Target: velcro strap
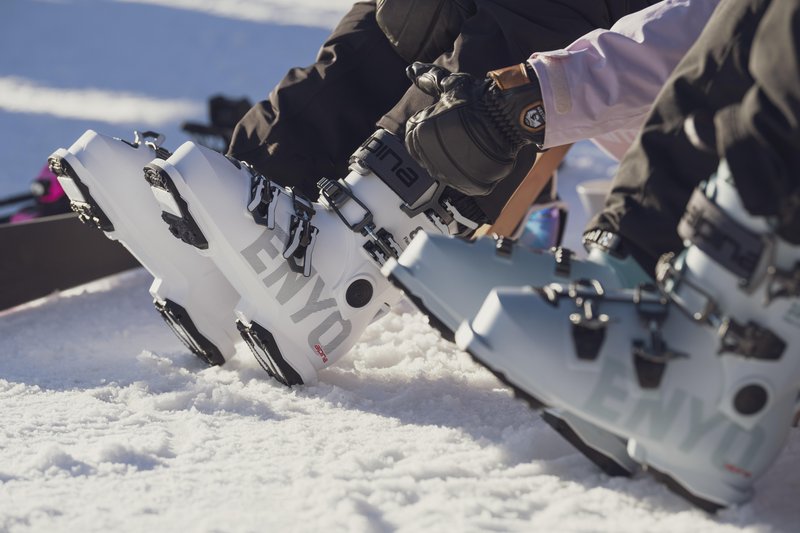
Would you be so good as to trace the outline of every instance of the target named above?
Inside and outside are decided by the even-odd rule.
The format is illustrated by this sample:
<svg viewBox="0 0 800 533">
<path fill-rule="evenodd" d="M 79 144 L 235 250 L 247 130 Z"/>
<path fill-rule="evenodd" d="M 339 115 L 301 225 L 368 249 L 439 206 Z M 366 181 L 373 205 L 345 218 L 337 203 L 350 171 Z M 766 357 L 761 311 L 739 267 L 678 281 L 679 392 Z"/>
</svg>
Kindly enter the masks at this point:
<svg viewBox="0 0 800 533">
<path fill-rule="evenodd" d="M 351 157 L 351 161 L 357 161 L 369 169 L 385 183 L 408 205 L 413 205 L 436 181 L 408 153 L 402 141 L 398 138 L 385 130 L 378 130 L 358 148 Z"/>
<path fill-rule="evenodd" d="M 696 188 L 689 201 L 685 212 L 678 227 L 678 233 L 682 239 L 687 240 L 697 247 L 714 261 L 741 279 L 749 282 L 763 254 L 765 245 L 760 235 L 746 228 L 733 219 L 708 198 L 702 190 Z"/>
</svg>

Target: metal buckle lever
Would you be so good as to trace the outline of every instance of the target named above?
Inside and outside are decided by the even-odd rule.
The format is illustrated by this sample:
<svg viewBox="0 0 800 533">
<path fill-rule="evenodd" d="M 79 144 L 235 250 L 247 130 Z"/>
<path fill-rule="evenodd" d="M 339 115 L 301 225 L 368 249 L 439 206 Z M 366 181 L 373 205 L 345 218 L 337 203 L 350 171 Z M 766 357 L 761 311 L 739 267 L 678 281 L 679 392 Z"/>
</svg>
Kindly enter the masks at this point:
<svg viewBox="0 0 800 533">
<path fill-rule="evenodd" d="M 364 248 L 377 263 L 381 266 L 391 257 L 395 258 L 399 257 L 401 251 L 400 247 L 393 237 L 391 233 L 382 228 L 375 231 L 374 224 L 363 228 L 370 240 L 364 244 Z"/>
<path fill-rule="evenodd" d="M 478 223 L 470 219 L 465 216 L 451 203 L 449 199 L 444 199 L 444 205 L 446 209 L 452 216 L 455 221 L 459 223 L 473 231 L 479 228 L 479 224 Z"/>
<path fill-rule="evenodd" d="M 721 322 L 716 301 L 701 287 L 683 275 L 684 264 L 682 255 L 675 256 L 671 253 L 663 256 L 658 262 L 656 277 L 657 285 L 666 296 L 670 300 L 680 309 L 696 322 L 708 324 L 715 327 L 719 326 Z"/>
<path fill-rule="evenodd" d="M 729 317 L 724 320 L 718 332 L 720 343 L 718 354 L 731 353 L 736 354 L 748 359 L 755 359 L 772 361 L 779 360 L 785 351 L 786 347 L 786 342 L 772 331 L 752 321 L 742 324 Z"/>
<path fill-rule="evenodd" d="M 310 223 L 315 212 L 311 204 L 303 198 L 298 196 L 291 190 L 292 200 L 295 213 L 291 216 L 289 232 L 289 239 L 282 255 L 286 259 L 292 271 L 302 273 L 305 277 L 309 277 L 311 273 L 311 259 L 318 231 L 318 229 Z"/>
<path fill-rule="evenodd" d="M 304 278 L 311 275 L 311 261 L 314 247 L 319 229 L 310 224 L 310 220 L 301 218 L 293 214 L 291 220 L 289 241 L 282 255 L 287 261 L 292 271 L 303 274 Z"/>
<path fill-rule="evenodd" d="M 781 298 L 797 297 L 800 293 L 800 262 L 797 262 L 791 270 L 782 270 L 774 266 L 767 267 L 767 276 L 765 305 L 769 305 L 774 299 Z"/>
<path fill-rule="evenodd" d="M 275 216 L 277 205 L 275 201 L 275 196 L 278 192 L 278 188 L 267 179 L 262 176 L 253 176 L 251 184 L 251 200 L 247 207 L 257 224 L 266 226 L 269 230 L 274 230 L 275 226 Z"/>
</svg>

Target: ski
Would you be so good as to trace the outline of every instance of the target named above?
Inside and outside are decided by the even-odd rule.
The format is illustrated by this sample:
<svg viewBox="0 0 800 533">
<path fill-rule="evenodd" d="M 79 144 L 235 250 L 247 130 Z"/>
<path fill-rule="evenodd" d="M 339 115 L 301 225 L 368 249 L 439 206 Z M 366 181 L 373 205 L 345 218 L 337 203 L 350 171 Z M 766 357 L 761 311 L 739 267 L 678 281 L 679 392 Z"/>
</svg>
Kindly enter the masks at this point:
<svg viewBox="0 0 800 533">
<path fill-rule="evenodd" d="M 0 224 L 0 248 L 3 252 L 0 256 L 0 311 L 46 296 L 56 291 L 63 290 L 130 269 L 140 266 L 137 260 L 120 244 L 107 238 L 104 234 L 79 222 L 75 213 L 70 213 L 38 218 L 15 224 Z"/>
</svg>

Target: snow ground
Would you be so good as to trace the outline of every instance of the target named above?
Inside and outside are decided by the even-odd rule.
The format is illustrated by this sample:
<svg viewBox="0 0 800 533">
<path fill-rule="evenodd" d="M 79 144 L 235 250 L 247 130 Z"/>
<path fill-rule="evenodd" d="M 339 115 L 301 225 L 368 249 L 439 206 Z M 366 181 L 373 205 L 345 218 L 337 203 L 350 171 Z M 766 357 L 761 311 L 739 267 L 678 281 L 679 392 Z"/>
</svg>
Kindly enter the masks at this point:
<svg viewBox="0 0 800 533">
<path fill-rule="evenodd" d="M 148 275 L 140 270 L 107 279 L 0 314 L 0 531 L 538 531 L 796 531 L 798 522 L 800 431 L 794 430 L 784 453 L 759 484 L 754 502 L 712 517 L 696 510 L 644 475 L 625 481 L 602 475 L 493 378 L 429 328 L 420 314 L 392 314 L 370 327 L 350 356 L 322 374 L 319 385 L 288 390 L 268 379 L 244 349 L 223 368 L 205 368 L 179 344 L 151 308 Z M 290 66 L 310 63 L 327 30 L 349 3 L 342 0 L 3 0 L 0 9 L 0 196 L 24 189 L 52 150 L 69 144 L 87 128 L 126 137 L 133 128 L 162 130 L 173 148 L 184 140 L 177 127 L 180 120 L 204 118 L 206 96 L 217 92 L 259 100 Z M 587 144 L 573 150 L 561 181 L 565 198 L 573 203 L 572 243 L 584 217 L 574 198 L 574 183 L 613 171 L 613 165 Z"/>
</svg>

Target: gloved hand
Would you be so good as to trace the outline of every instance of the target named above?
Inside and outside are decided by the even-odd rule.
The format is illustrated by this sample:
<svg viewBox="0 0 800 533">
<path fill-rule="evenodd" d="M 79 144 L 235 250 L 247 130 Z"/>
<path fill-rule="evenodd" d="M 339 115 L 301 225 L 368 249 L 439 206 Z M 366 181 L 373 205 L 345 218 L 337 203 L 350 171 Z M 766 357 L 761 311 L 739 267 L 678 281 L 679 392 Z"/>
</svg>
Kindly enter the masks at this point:
<svg viewBox="0 0 800 533">
<path fill-rule="evenodd" d="M 408 67 L 407 74 L 422 91 L 439 99 L 436 103 L 418 112 L 407 121 L 405 139 L 408 152 L 438 180 L 470 196 L 486 195 L 513 169 L 515 158 L 523 146 L 534 143 L 540 146 L 544 141 L 545 117 L 540 88 L 532 70 L 525 63 L 489 72 L 486 79 L 480 80 L 466 73 L 452 73 L 439 66 L 417 62 Z"/>
</svg>

